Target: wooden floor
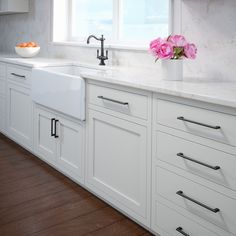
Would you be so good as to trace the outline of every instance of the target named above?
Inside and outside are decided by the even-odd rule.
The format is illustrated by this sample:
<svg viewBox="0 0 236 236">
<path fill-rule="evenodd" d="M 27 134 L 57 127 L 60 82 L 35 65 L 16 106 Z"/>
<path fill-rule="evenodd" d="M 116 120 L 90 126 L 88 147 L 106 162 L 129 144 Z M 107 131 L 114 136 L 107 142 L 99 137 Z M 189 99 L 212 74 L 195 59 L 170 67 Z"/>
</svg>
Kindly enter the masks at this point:
<svg viewBox="0 0 236 236">
<path fill-rule="evenodd" d="M 30 235 L 45 236 L 77 236 L 81 235 L 110 236 L 134 236 L 138 235 L 147 236 L 151 234 L 102 201 L 55 170 L 47 165 L 31 154 L 0 134 L 0 236 L 26 236 Z"/>
</svg>

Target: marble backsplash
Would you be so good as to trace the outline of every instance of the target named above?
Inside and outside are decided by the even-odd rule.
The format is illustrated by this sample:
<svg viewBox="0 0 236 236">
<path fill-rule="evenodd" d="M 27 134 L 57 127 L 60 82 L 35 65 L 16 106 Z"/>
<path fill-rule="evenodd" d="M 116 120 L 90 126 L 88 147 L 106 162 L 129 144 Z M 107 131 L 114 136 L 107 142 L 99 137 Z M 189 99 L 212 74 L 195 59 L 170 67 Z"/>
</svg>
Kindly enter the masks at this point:
<svg viewBox="0 0 236 236">
<path fill-rule="evenodd" d="M 186 77 L 195 77 L 201 79 L 212 79 L 222 81 L 236 80 L 234 77 L 236 64 L 236 0 L 182 0 L 182 31 L 189 41 L 196 42 L 198 49 L 198 57 L 195 61 L 186 60 L 184 64 L 184 73 Z M 19 42 L 32 40 L 38 42 L 41 46 L 40 56 L 51 57 L 67 58 L 95 64 L 97 64 L 95 48 L 54 45 L 50 42 L 51 34 L 51 0 L 30 0 L 30 13 L 0 16 L 0 51 L 6 53 L 14 53 L 14 45 Z M 118 50 L 109 50 L 110 58 L 109 65 L 133 66 L 149 68 L 157 73 L 161 68 L 160 62 L 154 63 L 154 58 L 146 51 Z"/>
</svg>

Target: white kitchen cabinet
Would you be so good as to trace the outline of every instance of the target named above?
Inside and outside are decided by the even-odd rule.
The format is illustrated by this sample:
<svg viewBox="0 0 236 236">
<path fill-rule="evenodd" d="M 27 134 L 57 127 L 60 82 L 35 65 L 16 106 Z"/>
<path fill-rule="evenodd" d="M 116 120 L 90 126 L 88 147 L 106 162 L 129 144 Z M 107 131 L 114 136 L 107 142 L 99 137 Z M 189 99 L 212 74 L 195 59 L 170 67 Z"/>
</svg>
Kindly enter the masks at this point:
<svg viewBox="0 0 236 236">
<path fill-rule="evenodd" d="M 49 110 L 36 105 L 35 110 L 34 120 L 35 138 L 34 147 L 36 154 L 49 163 L 55 166 L 69 176 L 80 182 L 84 182 L 84 128 L 82 124 L 78 122 L 72 120 Z"/>
<path fill-rule="evenodd" d="M 6 14 L 21 13 L 28 12 L 29 10 L 29 0 L 0 0 L 0 15 Z"/>
<path fill-rule="evenodd" d="M 162 230 L 171 235 L 183 234 L 183 232 L 192 235 L 215 235 L 228 236 L 236 233 L 235 220 L 236 194 L 235 192 L 236 180 L 234 173 L 235 159 L 235 137 L 236 132 L 232 125 L 236 122 L 235 110 L 225 110 L 221 107 L 211 105 L 179 98 L 173 98 L 156 94 L 155 93 L 153 103 L 152 172 L 152 215 L 151 226 L 152 230 L 163 235 Z M 161 202 L 171 209 L 165 209 L 163 209 Z M 169 220 L 168 224 L 164 222 L 169 218 L 166 210 L 170 212 Z M 207 230 L 212 233 L 203 232 Z M 179 231 L 176 229 L 183 229 Z"/>
<path fill-rule="evenodd" d="M 60 116 L 58 119 L 58 131 L 57 154 L 57 159 L 59 167 L 63 172 L 68 173 L 71 177 L 76 179 L 80 181 L 80 182 L 84 182 L 84 147 L 85 143 L 84 140 L 85 138 L 84 133 L 84 129 L 83 125 L 73 121 L 67 119 Z"/>
<path fill-rule="evenodd" d="M 32 123 L 33 118 L 32 115 L 32 102 L 30 96 L 30 89 L 20 86 L 14 83 L 8 82 L 7 91 L 7 134 L 18 143 L 23 146 L 29 149 L 32 149 L 33 140 Z"/>
<path fill-rule="evenodd" d="M 49 163 L 52 164 L 56 162 L 56 144 L 54 136 L 52 136 L 54 131 L 53 132 L 54 126 L 53 128 L 55 117 L 54 119 L 54 114 L 46 110 L 38 108 L 35 108 L 34 117 L 34 132 L 35 136 L 34 141 L 34 150 L 41 158 L 45 160 Z"/>
<path fill-rule="evenodd" d="M 89 110 L 88 119 L 88 163 L 87 184 L 93 191 L 119 208 L 144 224 L 149 225 L 149 187 L 150 181 L 148 176 L 150 172 L 149 168 L 148 133 L 148 129 L 145 125 L 141 125 L 124 120 L 104 113 L 93 110 Z"/>
</svg>

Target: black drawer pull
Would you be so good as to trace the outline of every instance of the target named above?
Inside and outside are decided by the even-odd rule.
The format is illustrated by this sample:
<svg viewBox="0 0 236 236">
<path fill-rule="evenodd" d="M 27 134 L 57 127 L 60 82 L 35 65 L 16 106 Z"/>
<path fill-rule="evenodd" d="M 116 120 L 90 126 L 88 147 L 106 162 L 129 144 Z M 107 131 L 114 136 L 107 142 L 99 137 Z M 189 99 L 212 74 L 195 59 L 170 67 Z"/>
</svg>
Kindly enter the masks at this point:
<svg viewBox="0 0 236 236">
<path fill-rule="evenodd" d="M 98 96 L 97 98 L 108 101 L 116 103 L 123 105 L 129 105 L 129 103 L 127 102 L 123 102 L 116 100 L 104 97 L 105 96 Z"/>
<path fill-rule="evenodd" d="M 215 170 L 219 170 L 220 168 L 220 166 L 212 166 L 208 164 L 202 162 L 191 158 L 186 156 L 182 153 L 178 153 L 177 156 L 182 157 L 182 158 L 198 164 L 209 168 Z"/>
<path fill-rule="evenodd" d="M 190 235 L 184 232 L 182 227 L 178 227 L 177 229 L 176 227 L 176 231 L 180 233 L 185 236 L 190 236 Z"/>
<path fill-rule="evenodd" d="M 11 75 L 21 78 L 26 78 L 26 76 L 17 74 L 15 73 L 11 73 Z"/>
<path fill-rule="evenodd" d="M 51 121 L 51 135 L 52 137 L 56 135 L 55 134 L 53 131 L 54 131 L 53 125 L 54 125 L 55 118 L 52 118 Z"/>
<path fill-rule="evenodd" d="M 198 122 L 192 120 L 186 119 L 185 118 L 181 116 L 182 117 L 177 117 L 177 119 L 183 121 L 191 123 L 202 126 L 213 129 L 217 129 L 215 130 L 222 128 L 219 126 L 214 126 Z"/>
<path fill-rule="evenodd" d="M 59 138 L 59 136 L 57 134 L 57 124 L 59 121 L 60 120 L 55 120 L 54 127 L 54 136 L 55 138 Z"/>
<path fill-rule="evenodd" d="M 198 205 L 199 205 L 204 208 L 212 212 L 216 213 L 220 211 L 220 209 L 216 208 L 212 208 L 194 199 L 190 197 L 189 197 L 183 193 L 184 192 L 180 190 L 176 192 L 176 194 L 184 198 L 197 204 Z"/>
</svg>

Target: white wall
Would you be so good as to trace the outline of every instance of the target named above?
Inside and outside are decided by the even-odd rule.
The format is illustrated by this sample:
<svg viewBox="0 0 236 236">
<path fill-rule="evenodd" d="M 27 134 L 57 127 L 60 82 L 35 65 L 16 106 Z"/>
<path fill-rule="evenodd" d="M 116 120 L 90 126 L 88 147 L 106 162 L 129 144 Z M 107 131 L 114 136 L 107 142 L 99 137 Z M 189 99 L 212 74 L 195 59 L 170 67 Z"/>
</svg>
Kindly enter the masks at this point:
<svg viewBox="0 0 236 236">
<path fill-rule="evenodd" d="M 188 38 L 196 43 L 198 47 L 198 56 L 197 60 L 190 63 L 191 64 L 188 68 L 189 74 L 193 74 L 200 77 L 213 78 L 217 78 L 227 80 L 236 80 L 235 72 L 236 64 L 236 0 L 183 0 L 182 7 L 182 31 Z"/>
<path fill-rule="evenodd" d="M 236 0 L 182 0 L 182 32 L 189 40 L 195 42 L 198 47 L 198 56 L 197 60 L 191 61 L 185 61 L 185 75 L 202 79 L 209 78 L 220 80 L 236 80 L 235 76 L 236 58 Z M 79 60 L 92 63 L 97 63 L 96 56 L 96 52 L 95 48 L 86 48 L 66 46 L 55 46 L 50 43 L 50 17 L 51 7 L 50 0 L 30 0 L 30 13 L 26 14 L 9 15 L 5 16 L 0 16 L 0 51 L 9 53 L 13 53 L 14 46 L 17 42 L 34 40 L 39 43 L 42 48 L 41 56 L 68 58 Z M 130 66 L 130 65 L 154 68 L 160 68 L 159 62 L 155 65 L 153 57 L 146 52 L 118 50 L 115 50 L 109 54 L 111 58 L 110 64 Z"/>
<path fill-rule="evenodd" d="M 17 14 L 0 16 L 0 50 L 4 52 L 13 53 L 14 46 L 19 42 L 25 41 L 29 41 L 33 40 L 39 43 L 42 47 L 42 55 L 47 55 L 48 51 L 48 47 L 50 27 L 50 0 L 30 0 L 30 13 L 24 14 Z"/>
</svg>

